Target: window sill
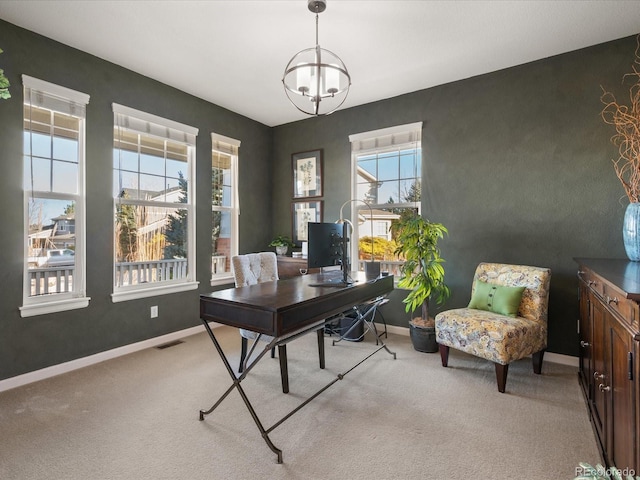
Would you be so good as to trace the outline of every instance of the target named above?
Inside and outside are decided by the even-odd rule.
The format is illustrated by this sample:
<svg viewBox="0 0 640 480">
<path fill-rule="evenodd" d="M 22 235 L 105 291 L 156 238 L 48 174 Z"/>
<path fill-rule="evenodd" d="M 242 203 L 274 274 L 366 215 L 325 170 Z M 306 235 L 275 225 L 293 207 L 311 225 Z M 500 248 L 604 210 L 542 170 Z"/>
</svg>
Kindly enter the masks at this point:
<svg viewBox="0 0 640 480">
<path fill-rule="evenodd" d="M 210 284 L 212 286 L 218 286 L 232 284 L 232 286 L 235 282 L 233 277 L 234 276 L 230 274 L 228 275 L 220 276 L 216 276 L 211 279 Z"/>
<path fill-rule="evenodd" d="M 130 289 L 130 290 L 115 292 L 111 294 L 113 303 L 157 296 L 168 294 L 194 290 L 198 288 L 199 282 L 189 282 L 187 283 L 173 284 L 150 287 Z"/>
<path fill-rule="evenodd" d="M 61 300 L 45 301 L 28 305 L 24 305 L 19 308 L 21 317 L 27 317 L 60 312 L 75 309 L 85 308 L 89 305 L 90 297 L 82 297 L 80 298 L 74 298 Z"/>
</svg>

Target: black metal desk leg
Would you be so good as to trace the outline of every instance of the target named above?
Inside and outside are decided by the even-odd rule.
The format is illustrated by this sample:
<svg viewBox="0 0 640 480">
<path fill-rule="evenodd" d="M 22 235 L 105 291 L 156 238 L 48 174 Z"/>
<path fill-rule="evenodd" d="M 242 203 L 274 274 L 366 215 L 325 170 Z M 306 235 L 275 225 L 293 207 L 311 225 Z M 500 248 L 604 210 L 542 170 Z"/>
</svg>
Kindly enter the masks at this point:
<svg viewBox="0 0 640 480">
<path fill-rule="evenodd" d="M 282 388 L 284 394 L 289 393 L 288 368 L 287 356 L 286 349 L 286 344 L 278 345 L 278 353 L 280 365 L 281 376 Z"/>
<path fill-rule="evenodd" d="M 318 349 L 319 353 L 319 365 L 320 369 L 325 369 L 325 356 L 324 333 L 324 325 L 323 328 L 317 330 Z"/>
<path fill-rule="evenodd" d="M 210 326 L 206 320 L 202 320 L 206 330 L 233 381 L 233 383 L 227 390 L 208 411 L 200 410 L 199 415 L 199 420 L 204 421 L 204 416 L 211 413 L 228 395 L 234 388 L 236 388 L 262 436 L 268 446 L 277 456 L 277 462 L 282 464 L 283 460 L 282 451 L 275 446 L 270 439 L 267 432 L 260 421 L 246 394 L 240 384 L 250 369 L 247 369 L 238 379 L 234 372 Z"/>
</svg>

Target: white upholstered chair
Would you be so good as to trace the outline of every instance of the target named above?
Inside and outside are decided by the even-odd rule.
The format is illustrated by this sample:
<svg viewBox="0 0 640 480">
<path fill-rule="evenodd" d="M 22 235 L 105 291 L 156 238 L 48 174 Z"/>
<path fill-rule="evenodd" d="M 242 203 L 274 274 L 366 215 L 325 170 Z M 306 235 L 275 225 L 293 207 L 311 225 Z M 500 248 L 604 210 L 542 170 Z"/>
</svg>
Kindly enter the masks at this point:
<svg viewBox="0 0 640 480">
<path fill-rule="evenodd" d="M 248 286 L 264 282 L 276 281 L 279 280 L 277 262 L 277 258 L 274 252 L 260 252 L 234 256 L 232 258 L 232 263 L 236 287 Z M 241 352 L 239 372 L 243 371 L 248 348 L 248 340 L 256 340 L 258 333 L 244 329 L 240 329 L 241 341 Z M 286 344 L 278 346 L 281 374 L 283 392 L 287 394 L 289 390 L 288 383 L 288 374 L 286 350 Z M 320 368 L 324 368 L 324 348 L 323 328 L 317 330 L 319 351 Z M 271 341 L 274 337 L 263 335 L 259 339 L 267 342 Z M 273 359 L 275 352 L 272 348 L 271 355 Z"/>
<path fill-rule="evenodd" d="M 534 373 L 540 374 L 544 354 L 547 344 L 547 322 L 549 291 L 551 272 L 549 268 L 491 263 L 480 263 L 476 269 L 472 291 L 472 298 L 468 307 L 450 310 L 439 313 L 435 318 L 436 340 L 439 344 L 442 366 L 448 366 L 449 347 L 489 360 L 494 363 L 499 393 L 504 393 L 509 363 L 514 361 L 532 355 Z"/>
<path fill-rule="evenodd" d="M 235 256 L 232 257 L 232 262 L 235 284 L 236 287 L 248 286 L 260 283 L 279 280 L 276 254 L 272 252 L 262 252 Z M 242 373 L 247 352 L 248 344 L 248 340 L 253 340 L 257 338 L 257 333 L 249 330 L 240 329 L 240 333 L 242 341 L 240 363 L 238 372 Z M 273 337 L 263 335 L 260 339 L 267 342 L 271 341 Z M 275 350 L 273 348 L 270 356 L 274 357 Z"/>
</svg>

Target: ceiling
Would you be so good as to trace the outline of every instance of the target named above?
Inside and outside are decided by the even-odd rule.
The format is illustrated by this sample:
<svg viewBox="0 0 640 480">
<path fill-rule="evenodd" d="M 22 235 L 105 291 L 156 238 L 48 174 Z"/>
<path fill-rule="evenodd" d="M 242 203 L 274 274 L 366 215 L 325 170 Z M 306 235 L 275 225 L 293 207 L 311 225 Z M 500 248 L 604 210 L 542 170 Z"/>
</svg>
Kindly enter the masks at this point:
<svg viewBox="0 0 640 480">
<path fill-rule="evenodd" d="M 270 126 L 308 118 L 287 101 L 281 81 L 284 68 L 294 54 L 315 44 L 315 18 L 307 8 L 307 0 L 199 0 L 132 1 L 128 0 L 0 0 L 0 18 L 167 84 Z M 352 78 L 351 89 L 343 109 L 486 73 L 639 33 L 640 29 L 640 2 L 611 0 L 483 1 L 328 0 L 327 10 L 319 15 L 319 44 L 342 57 Z"/>
</svg>

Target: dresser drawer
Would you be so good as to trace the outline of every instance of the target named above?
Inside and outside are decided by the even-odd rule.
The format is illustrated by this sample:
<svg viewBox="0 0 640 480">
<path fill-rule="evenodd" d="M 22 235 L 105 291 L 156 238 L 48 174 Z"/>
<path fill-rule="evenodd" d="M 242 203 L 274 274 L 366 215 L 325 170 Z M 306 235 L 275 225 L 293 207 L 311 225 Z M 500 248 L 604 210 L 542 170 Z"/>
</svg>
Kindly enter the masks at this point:
<svg viewBox="0 0 640 480">
<path fill-rule="evenodd" d="M 611 310 L 616 313 L 622 323 L 631 326 L 637 326 L 638 322 L 638 304 L 631 300 L 627 299 L 625 293 L 611 285 L 605 282 L 603 285 L 603 302 L 608 305 Z"/>
<path fill-rule="evenodd" d="M 599 297 L 604 298 L 604 281 L 598 276 L 589 270 L 581 268 L 578 272 L 579 277 L 590 289 L 596 293 Z"/>
</svg>

